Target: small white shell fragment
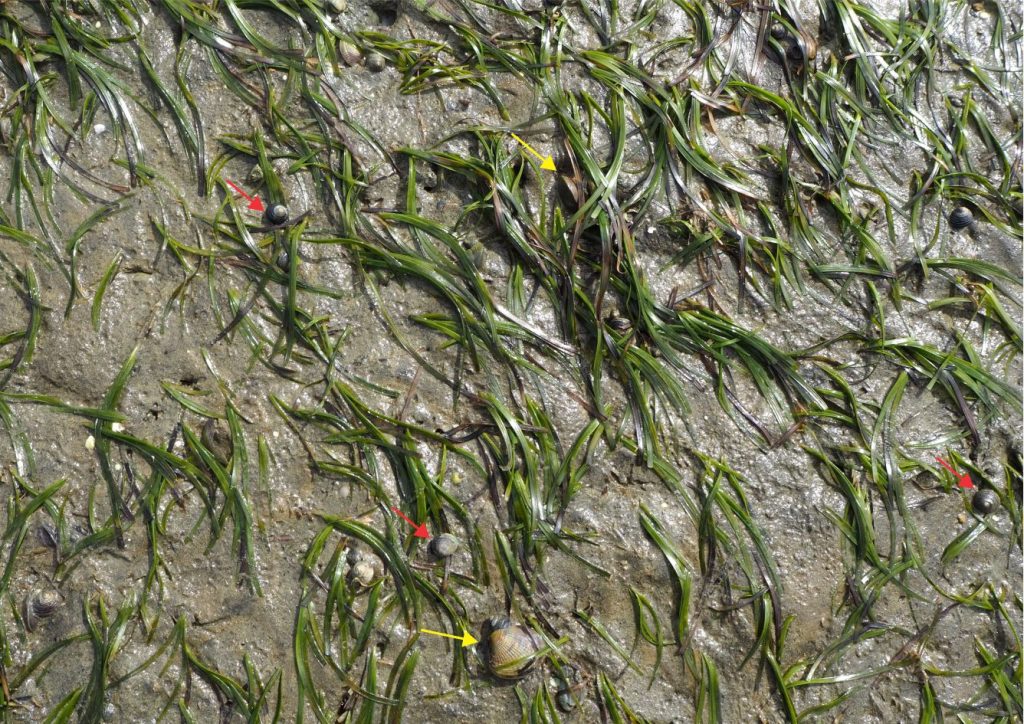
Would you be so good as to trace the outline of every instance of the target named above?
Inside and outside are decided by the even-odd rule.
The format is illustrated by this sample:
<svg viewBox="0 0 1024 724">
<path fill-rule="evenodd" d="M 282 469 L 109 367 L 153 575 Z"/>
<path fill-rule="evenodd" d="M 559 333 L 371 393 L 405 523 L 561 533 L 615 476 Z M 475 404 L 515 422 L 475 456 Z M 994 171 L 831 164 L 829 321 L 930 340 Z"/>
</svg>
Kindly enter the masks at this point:
<svg viewBox="0 0 1024 724">
<path fill-rule="evenodd" d="M 93 132 L 96 134 L 100 134 L 104 133 L 107 129 L 105 125 L 101 123 L 98 123 L 93 126 Z"/>
<path fill-rule="evenodd" d="M 329 4 L 333 10 L 337 13 L 344 13 L 348 6 L 347 0 L 329 0 Z"/>
<path fill-rule="evenodd" d="M 89 435 L 85 441 L 85 446 L 87 450 L 93 450 L 95 447 L 95 439 L 93 435 Z"/>
<path fill-rule="evenodd" d="M 112 431 L 117 432 L 122 432 L 126 429 L 123 424 L 119 422 L 113 422 L 111 426 Z"/>
</svg>

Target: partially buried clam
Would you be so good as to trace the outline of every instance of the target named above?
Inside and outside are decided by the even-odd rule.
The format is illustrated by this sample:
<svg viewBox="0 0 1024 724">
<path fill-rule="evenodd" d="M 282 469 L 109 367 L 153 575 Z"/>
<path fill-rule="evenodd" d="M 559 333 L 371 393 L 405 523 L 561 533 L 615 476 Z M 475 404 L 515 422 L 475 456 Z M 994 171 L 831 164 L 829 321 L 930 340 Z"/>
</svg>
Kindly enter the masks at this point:
<svg viewBox="0 0 1024 724">
<path fill-rule="evenodd" d="M 224 419 L 210 418 L 203 425 L 200 438 L 203 445 L 216 459 L 222 466 L 226 466 L 233 458 L 233 442 L 229 425 Z"/>
<path fill-rule="evenodd" d="M 485 626 L 486 655 L 488 667 L 494 676 L 504 679 L 515 679 L 525 675 L 531 669 L 542 646 L 542 642 L 539 636 L 524 626 L 512 623 L 508 617 L 496 617 L 489 620 Z"/>
<path fill-rule="evenodd" d="M 26 597 L 23 606 L 23 614 L 26 631 L 34 631 L 40 622 L 54 615 L 64 600 L 60 593 L 54 589 L 47 589 L 42 591 L 35 592 Z"/>
</svg>

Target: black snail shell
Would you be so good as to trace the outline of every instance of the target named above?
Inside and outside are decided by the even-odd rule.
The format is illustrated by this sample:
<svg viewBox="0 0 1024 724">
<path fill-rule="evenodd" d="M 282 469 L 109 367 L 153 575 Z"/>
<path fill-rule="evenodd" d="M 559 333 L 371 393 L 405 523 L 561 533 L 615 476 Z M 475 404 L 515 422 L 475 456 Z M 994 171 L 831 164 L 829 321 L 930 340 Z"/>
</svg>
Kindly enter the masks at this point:
<svg viewBox="0 0 1024 724">
<path fill-rule="evenodd" d="M 266 210 L 265 215 L 266 221 L 270 224 L 275 225 L 279 225 L 284 223 L 288 220 L 289 216 L 288 210 L 286 206 L 282 204 L 271 204 Z"/>
<path fill-rule="evenodd" d="M 514 624 L 506 617 L 500 617 L 489 620 L 487 626 L 490 632 L 486 637 L 487 649 L 487 663 L 492 675 L 504 679 L 516 679 L 526 674 L 535 662 L 536 656 L 542 645 L 540 638 L 526 627 L 519 624 Z"/>
<path fill-rule="evenodd" d="M 437 536 L 432 539 L 429 545 L 429 549 L 432 554 L 439 558 L 446 558 L 451 556 L 458 550 L 460 543 L 459 539 L 453 535 L 445 533 Z"/>
<path fill-rule="evenodd" d="M 964 206 L 958 206 L 951 211 L 949 218 L 949 222 L 950 226 L 955 232 L 969 227 L 974 223 L 974 218 L 970 209 Z"/>
<path fill-rule="evenodd" d="M 999 497 L 995 491 L 987 488 L 976 491 L 972 498 L 972 507 L 977 514 L 987 515 L 996 510 L 999 505 Z"/>
<path fill-rule="evenodd" d="M 48 589 L 30 594 L 24 601 L 23 612 L 25 627 L 30 632 L 34 630 L 40 622 L 51 617 L 58 609 L 63 601 L 62 597 L 59 592 L 53 589 Z"/>
</svg>

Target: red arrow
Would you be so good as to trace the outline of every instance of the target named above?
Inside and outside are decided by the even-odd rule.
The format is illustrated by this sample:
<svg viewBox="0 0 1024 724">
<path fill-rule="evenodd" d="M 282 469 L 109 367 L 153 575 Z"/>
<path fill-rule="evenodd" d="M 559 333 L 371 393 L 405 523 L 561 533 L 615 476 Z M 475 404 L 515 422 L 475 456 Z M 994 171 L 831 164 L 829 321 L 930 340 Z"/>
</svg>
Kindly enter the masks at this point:
<svg viewBox="0 0 1024 724">
<path fill-rule="evenodd" d="M 264 206 L 258 195 L 254 197 L 251 197 L 235 184 L 229 180 L 225 179 L 226 183 L 234 189 L 238 193 L 242 195 L 249 203 L 247 208 L 254 211 L 260 212 L 264 212 Z"/>
<path fill-rule="evenodd" d="M 396 506 L 391 509 L 404 520 L 415 527 L 414 537 L 423 538 L 425 539 L 430 537 L 430 536 L 424 523 L 417 526 L 414 522 L 402 513 Z"/>
<path fill-rule="evenodd" d="M 970 475 L 966 473 L 962 475 L 958 474 L 954 468 L 952 467 L 941 458 L 936 457 L 936 460 L 952 474 L 958 481 L 959 487 L 967 489 L 974 488 Z"/>
</svg>

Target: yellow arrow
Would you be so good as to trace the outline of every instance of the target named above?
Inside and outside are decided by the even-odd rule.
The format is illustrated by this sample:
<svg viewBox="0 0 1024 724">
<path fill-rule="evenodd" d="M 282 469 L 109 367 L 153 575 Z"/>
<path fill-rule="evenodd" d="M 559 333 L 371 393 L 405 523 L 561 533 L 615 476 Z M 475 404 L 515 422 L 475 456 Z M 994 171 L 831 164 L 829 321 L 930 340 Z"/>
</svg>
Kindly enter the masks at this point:
<svg viewBox="0 0 1024 724">
<path fill-rule="evenodd" d="M 551 171 L 555 171 L 556 169 L 552 156 L 543 157 L 520 137 L 514 133 L 511 133 L 512 137 L 525 147 L 528 151 L 541 160 L 541 169 Z"/>
<path fill-rule="evenodd" d="M 424 629 L 420 629 L 421 632 L 459 640 L 461 640 L 463 648 L 477 644 L 478 640 L 472 636 L 469 632 L 464 629 L 462 636 L 458 636 L 441 632 Z"/>
</svg>

